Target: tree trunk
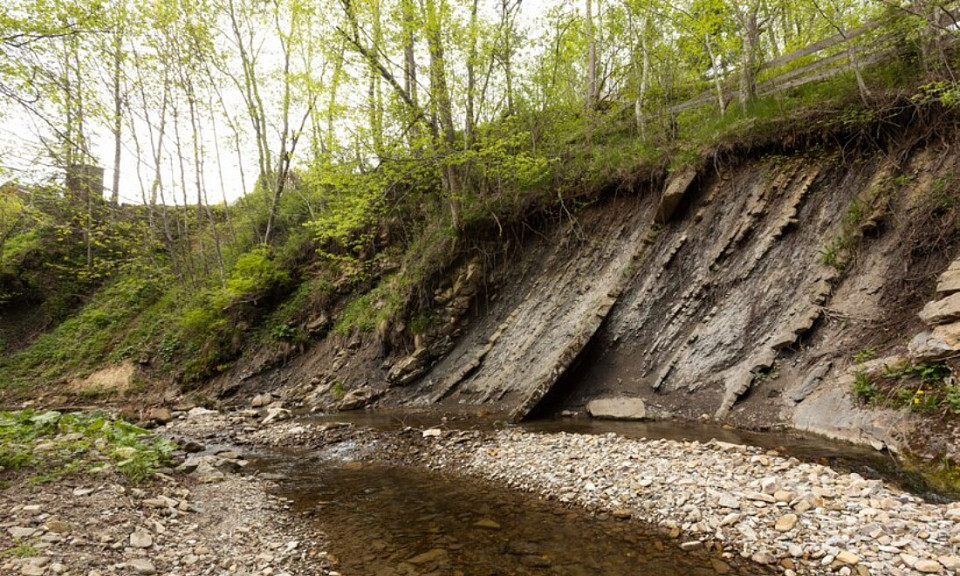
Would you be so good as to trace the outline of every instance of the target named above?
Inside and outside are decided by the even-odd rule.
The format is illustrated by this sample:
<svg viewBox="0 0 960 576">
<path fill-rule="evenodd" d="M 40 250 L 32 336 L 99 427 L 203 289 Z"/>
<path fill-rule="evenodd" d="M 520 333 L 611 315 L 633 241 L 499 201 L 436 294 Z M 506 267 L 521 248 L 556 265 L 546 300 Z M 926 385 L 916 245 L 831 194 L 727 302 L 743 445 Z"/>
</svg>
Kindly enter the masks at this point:
<svg viewBox="0 0 960 576">
<path fill-rule="evenodd" d="M 115 209 L 119 204 L 119 196 L 120 174 L 122 143 L 121 139 L 122 121 L 122 103 L 121 86 L 122 56 L 121 52 L 122 40 L 121 32 L 117 31 L 114 38 L 113 49 L 113 101 L 114 105 L 113 118 L 114 153 L 113 164 L 113 173 L 111 193 L 111 204 Z"/>
<path fill-rule="evenodd" d="M 431 94 L 443 139 L 442 152 L 452 153 L 456 147 L 452 107 L 446 80 L 444 53 L 441 36 L 441 24 L 435 0 L 426 0 L 427 20 L 426 30 L 430 63 Z M 461 213 L 461 192 L 457 167 L 442 159 L 443 185 L 449 202 L 454 226 L 458 230 L 462 230 Z"/>
<path fill-rule="evenodd" d="M 737 12 L 741 28 L 741 65 L 739 89 L 739 101 L 741 109 L 745 110 L 748 103 L 756 98 L 757 57 L 759 49 L 758 5 L 742 8 L 738 8 Z"/>
<path fill-rule="evenodd" d="M 586 102 L 588 110 L 592 110 L 596 107 L 597 91 L 596 49 L 593 20 L 592 0 L 586 0 L 586 30 L 588 45 L 588 60 L 587 67 L 588 81 Z"/>
</svg>

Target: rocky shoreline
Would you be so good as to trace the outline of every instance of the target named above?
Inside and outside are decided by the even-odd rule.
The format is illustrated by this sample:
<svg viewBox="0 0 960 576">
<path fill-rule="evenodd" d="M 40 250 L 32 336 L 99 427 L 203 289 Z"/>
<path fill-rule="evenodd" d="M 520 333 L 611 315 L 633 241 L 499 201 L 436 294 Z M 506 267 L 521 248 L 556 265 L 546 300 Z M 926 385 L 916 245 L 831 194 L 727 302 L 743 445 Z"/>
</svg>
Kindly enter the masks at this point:
<svg viewBox="0 0 960 576">
<path fill-rule="evenodd" d="M 270 480 L 238 472 L 238 467 L 227 458 L 209 457 L 225 463 L 212 474 L 168 470 L 137 486 L 115 471 L 84 472 L 48 482 L 38 482 L 25 471 L 5 473 L 0 497 L 0 575 L 63 576 L 151 575 L 190 576 L 212 575 L 313 576 L 335 574 L 325 549 L 325 539 L 311 523 L 299 522 L 282 499 L 269 494 L 273 485 Z M 198 439 L 222 438 L 236 420 L 215 412 L 200 410 L 190 415 L 183 413 L 163 429 L 165 434 Z"/>
<path fill-rule="evenodd" d="M 778 567 L 785 574 L 898 575 L 925 574 L 950 574 L 960 572 L 960 503 L 935 505 L 874 480 L 785 457 L 771 451 L 713 441 L 707 443 L 628 439 L 612 435 L 542 434 L 513 430 L 485 433 L 434 430 L 409 439 L 417 448 L 415 457 L 430 467 L 474 475 L 606 514 L 650 522 L 670 533 L 682 550 L 721 545 L 727 555 L 737 554 L 759 563 Z"/>
<path fill-rule="evenodd" d="M 212 574 L 242 574 L 272 576 L 337 575 L 337 558 L 327 552 L 321 522 L 306 521 L 290 511 L 288 502 L 270 494 L 278 486 L 269 475 L 245 472 L 244 454 L 293 446 L 303 455 L 333 454 L 316 460 L 335 467 L 349 461 L 395 462 L 485 479 L 604 516 L 659 526 L 681 550 L 709 549 L 730 560 L 749 559 L 784 574 L 894 575 L 960 573 L 960 503 L 935 505 L 883 483 L 757 448 L 712 441 L 707 443 L 628 439 L 612 434 L 533 433 L 520 430 L 470 431 L 442 428 L 379 431 L 342 424 L 273 419 L 264 423 L 264 412 L 220 413 L 202 410 L 174 415 L 162 433 L 207 448 L 197 455 L 183 455 L 180 470 L 166 472 L 143 486 L 133 486 L 112 472 L 71 476 L 49 484 L 33 483 L 24 476 L 6 477 L 0 505 L 5 511 L 0 526 L 0 573 L 33 576 L 59 575 L 102 576 L 114 574 L 197 576 Z"/>
</svg>

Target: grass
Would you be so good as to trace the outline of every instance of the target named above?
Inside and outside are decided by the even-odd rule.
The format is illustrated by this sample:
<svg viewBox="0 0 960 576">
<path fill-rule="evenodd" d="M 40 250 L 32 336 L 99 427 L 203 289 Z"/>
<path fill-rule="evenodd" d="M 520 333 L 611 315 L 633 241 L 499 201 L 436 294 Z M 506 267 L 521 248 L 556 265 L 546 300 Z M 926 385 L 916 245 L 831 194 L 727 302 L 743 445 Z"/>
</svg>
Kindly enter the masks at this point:
<svg viewBox="0 0 960 576">
<path fill-rule="evenodd" d="M 49 482 L 84 470 L 93 471 L 114 468 L 136 483 L 142 482 L 153 476 L 157 469 L 167 461 L 175 445 L 148 431 L 100 412 L 76 413 L 63 413 L 52 411 L 21 410 L 9 412 L 0 412 L 0 471 L 30 469 L 33 482 Z"/>
<path fill-rule="evenodd" d="M 17 545 L 1 552 L 0 553 L 0 558 L 6 556 L 10 556 L 18 558 L 29 558 L 39 556 L 42 550 L 31 544 L 27 543 L 18 543 Z"/>
</svg>

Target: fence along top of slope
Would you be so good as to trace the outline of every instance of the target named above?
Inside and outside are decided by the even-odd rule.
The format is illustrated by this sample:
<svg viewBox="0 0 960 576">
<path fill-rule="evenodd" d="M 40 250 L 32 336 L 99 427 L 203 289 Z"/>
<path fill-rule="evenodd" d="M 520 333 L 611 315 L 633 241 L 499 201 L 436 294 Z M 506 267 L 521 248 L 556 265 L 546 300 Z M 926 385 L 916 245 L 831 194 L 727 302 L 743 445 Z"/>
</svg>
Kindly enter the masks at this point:
<svg viewBox="0 0 960 576">
<path fill-rule="evenodd" d="M 853 62 L 823 71 L 819 69 L 849 59 L 850 54 L 847 50 L 836 54 L 832 54 L 796 69 L 790 70 L 761 82 L 757 86 L 757 94 L 764 95 L 799 86 L 809 82 L 817 81 L 852 68 Z M 759 71 L 769 70 L 786 65 L 801 58 L 813 55 L 843 43 L 851 41 L 883 26 L 890 19 L 882 18 L 870 22 L 856 29 L 829 37 L 774 59 L 761 65 Z M 859 61 L 861 65 L 874 62 L 888 55 L 891 51 L 881 48 L 896 35 L 893 31 L 876 38 L 869 47 L 859 47 L 855 49 L 856 55 L 868 55 L 869 61 Z M 717 101 L 717 90 L 709 89 L 691 99 L 668 108 L 671 113 L 677 113 Z M 739 95 L 739 90 L 724 91 L 724 100 L 729 102 Z"/>
</svg>

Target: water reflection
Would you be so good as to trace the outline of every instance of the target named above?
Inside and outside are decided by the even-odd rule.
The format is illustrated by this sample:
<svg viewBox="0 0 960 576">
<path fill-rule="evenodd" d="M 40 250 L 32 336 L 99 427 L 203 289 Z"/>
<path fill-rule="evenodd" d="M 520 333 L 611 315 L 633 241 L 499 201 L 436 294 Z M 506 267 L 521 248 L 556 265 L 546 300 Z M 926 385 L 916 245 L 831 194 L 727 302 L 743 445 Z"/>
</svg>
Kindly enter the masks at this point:
<svg viewBox="0 0 960 576">
<path fill-rule="evenodd" d="M 328 535 L 340 563 L 338 570 L 346 575 L 402 576 L 429 575 L 491 576 L 496 575 L 660 575 L 773 574 L 770 570 L 729 553 L 725 559 L 717 549 L 680 550 L 681 539 L 673 539 L 654 528 L 632 521 L 596 517 L 477 479 L 448 477 L 421 469 L 356 463 L 333 466 L 302 461 L 286 468 L 280 494 L 293 500 L 296 510 L 313 515 Z"/>
</svg>

